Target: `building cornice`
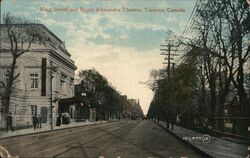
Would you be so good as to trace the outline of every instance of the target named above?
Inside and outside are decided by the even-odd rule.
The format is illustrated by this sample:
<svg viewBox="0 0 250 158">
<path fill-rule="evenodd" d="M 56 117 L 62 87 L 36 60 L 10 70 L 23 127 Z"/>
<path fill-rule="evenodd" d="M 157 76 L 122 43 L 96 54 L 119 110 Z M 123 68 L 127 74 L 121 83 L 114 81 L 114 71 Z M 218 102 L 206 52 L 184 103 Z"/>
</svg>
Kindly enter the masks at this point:
<svg viewBox="0 0 250 158">
<path fill-rule="evenodd" d="M 69 62 L 70 61 L 66 59 L 56 52 L 54 50 L 50 49 L 48 51 L 52 54 L 49 54 L 53 57 L 55 57 L 59 59 L 62 63 L 64 63 L 70 67 L 74 70 L 78 69 L 77 68 L 73 63 Z"/>
<path fill-rule="evenodd" d="M 53 37 L 62 45 L 66 44 L 57 36 L 51 31 L 43 24 L 29 23 L 25 24 L 11 24 L 11 26 L 23 27 L 27 27 L 27 26 L 35 28 L 33 27 L 36 27 L 42 29 L 43 29 L 47 32 Z M 71 56 L 71 54 L 65 49 L 61 47 L 63 46 L 59 46 L 59 49 L 64 53 L 69 56 Z M 9 25 L 7 24 L 0 24 L 0 27 L 6 27 Z"/>
<path fill-rule="evenodd" d="M 51 35 L 61 43 L 63 43 L 60 39 L 59 37 L 58 37 L 45 26 L 46 25 L 40 24 L 32 23 L 29 23 L 25 24 L 11 24 L 12 27 L 13 26 L 21 27 L 28 26 L 33 27 L 31 26 L 36 27 L 40 27 L 44 29 Z M 5 27 L 9 26 L 11 25 L 6 24 L 0 24 L 1 27 L 7 26 Z"/>
<path fill-rule="evenodd" d="M 62 63 L 64 63 L 74 70 L 78 69 L 77 68 L 73 62 L 73 60 L 69 59 L 71 58 L 67 59 L 65 58 L 54 50 L 52 49 L 30 49 L 29 52 L 46 52 L 50 53 L 50 56 L 58 58 Z M 10 49 L 0 49 L 0 52 L 4 53 L 3 52 L 9 53 L 10 51 Z"/>
</svg>

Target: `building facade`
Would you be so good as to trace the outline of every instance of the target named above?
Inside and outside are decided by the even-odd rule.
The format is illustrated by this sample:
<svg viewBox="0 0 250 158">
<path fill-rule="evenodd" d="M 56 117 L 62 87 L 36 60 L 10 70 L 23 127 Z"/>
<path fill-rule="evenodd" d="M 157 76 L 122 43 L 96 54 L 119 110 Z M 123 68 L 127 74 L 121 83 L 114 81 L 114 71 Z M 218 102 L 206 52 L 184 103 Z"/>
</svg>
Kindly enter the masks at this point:
<svg viewBox="0 0 250 158">
<path fill-rule="evenodd" d="M 127 96 L 126 95 L 122 95 L 121 98 L 121 102 L 123 110 L 122 109 L 122 114 L 123 118 L 142 118 L 143 116 L 143 112 L 140 105 L 140 101 L 136 99 L 131 99 L 127 98 Z"/>
<path fill-rule="evenodd" d="M 51 123 L 52 119 L 54 126 L 56 118 L 60 112 L 59 100 L 74 97 L 74 75 L 76 68 L 75 64 L 65 46 L 64 42 L 62 41 L 44 25 L 40 24 L 26 24 L 21 26 L 24 28 L 29 28 L 35 33 L 34 40 L 31 44 L 29 51 L 23 54 L 18 58 L 15 70 L 15 74 L 20 73 L 16 81 L 13 86 L 14 88 L 11 95 L 9 110 L 12 113 L 14 126 L 28 126 L 32 124 L 32 116 L 37 115 L 41 115 L 43 123 Z M 5 30 L 5 25 L 1 24 L 1 33 L 0 66 L 0 81 L 7 83 L 8 79 L 10 66 L 12 61 L 12 55 L 10 51 L 9 42 L 6 36 L 3 35 Z M 67 112 L 73 117 L 74 113 L 74 106 L 68 106 Z M 3 110 L 1 110 L 0 117 L 2 127 L 4 125 Z M 0 95 L 3 95 L 3 86 L 0 91 Z M 0 108 L 3 109 L 2 102 L 0 100 Z M 17 24 L 12 27 L 19 27 Z M 51 106 L 53 110 L 51 114 Z"/>
<path fill-rule="evenodd" d="M 129 102 L 131 106 L 131 117 L 134 118 L 140 118 L 141 117 L 142 119 L 143 115 L 143 112 L 140 105 L 140 101 L 138 99 L 138 101 L 135 99 L 128 99 Z"/>
<path fill-rule="evenodd" d="M 128 100 L 128 99 L 126 95 L 122 95 L 121 98 L 122 105 L 123 109 L 122 114 L 124 118 L 130 118 L 132 113 L 132 106 Z"/>
</svg>

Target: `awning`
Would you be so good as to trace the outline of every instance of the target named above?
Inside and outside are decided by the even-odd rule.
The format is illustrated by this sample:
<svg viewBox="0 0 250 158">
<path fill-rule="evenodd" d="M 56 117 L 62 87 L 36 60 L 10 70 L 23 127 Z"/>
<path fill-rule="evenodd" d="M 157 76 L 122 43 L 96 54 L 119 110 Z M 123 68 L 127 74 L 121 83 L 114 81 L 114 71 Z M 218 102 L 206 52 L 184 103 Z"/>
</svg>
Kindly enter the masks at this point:
<svg viewBox="0 0 250 158">
<path fill-rule="evenodd" d="M 89 106 L 89 103 L 87 99 L 85 98 L 87 97 L 79 96 L 75 96 L 71 98 L 60 99 L 58 103 L 58 112 L 60 113 L 65 112 L 69 112 L 69 109 L 70 105 L 79 105 L 79 104 L 87 106 L 88 104 Z"/>
<path fill-rule="evenodd" d="M 61 105 L 70 105 L 82 103 L 87 105 L 88 103 L 89 105 L 89 101 L 85 98 L 87 97 L 79 96 L 75 96 L 71 98 L 68 98 L 60 99 L 58 103 L 59 107 Z"/>
</svg>

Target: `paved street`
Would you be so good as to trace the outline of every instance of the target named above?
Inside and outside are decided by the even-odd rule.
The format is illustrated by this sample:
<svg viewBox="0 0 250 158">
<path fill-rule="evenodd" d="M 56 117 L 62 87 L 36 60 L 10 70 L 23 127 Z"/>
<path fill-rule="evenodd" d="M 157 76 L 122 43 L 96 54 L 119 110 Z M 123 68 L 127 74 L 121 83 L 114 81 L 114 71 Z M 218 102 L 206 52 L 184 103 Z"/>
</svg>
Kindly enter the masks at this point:
<svg viewBox="0 0 250 158">
<path fill-rule="evenodd" d="M 151 121 L 132 120 L 125 121 L 106 123 L 61 130 L 56 131 L 24 136 L 9 138 L 0 140 L 0 144 L 6 148 L 12 155 L 17 155 L 23 157 L 73 157 L 82 157 L 86 158 L 95 157 L 113 157 L 130 158 L 164 157 L 193 157 L 191 158 L 202 157 L 182 142 L 165 131 L 160 127 Z"/>
</svg>

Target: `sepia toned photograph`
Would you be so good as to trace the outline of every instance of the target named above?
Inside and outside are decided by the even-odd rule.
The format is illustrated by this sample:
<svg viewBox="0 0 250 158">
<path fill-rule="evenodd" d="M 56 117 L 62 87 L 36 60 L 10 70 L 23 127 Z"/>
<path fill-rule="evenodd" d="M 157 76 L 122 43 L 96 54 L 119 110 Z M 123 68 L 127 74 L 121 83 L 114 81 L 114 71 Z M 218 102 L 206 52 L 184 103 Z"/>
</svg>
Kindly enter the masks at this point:
<svg viewBox="0 0 250 158">
<path fill-rule="evenodd" d="M 250 0 L 245 0 L 0 0 L 0 158 L 250 158 Z"/>
</svg>

